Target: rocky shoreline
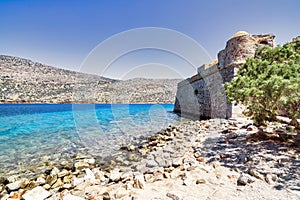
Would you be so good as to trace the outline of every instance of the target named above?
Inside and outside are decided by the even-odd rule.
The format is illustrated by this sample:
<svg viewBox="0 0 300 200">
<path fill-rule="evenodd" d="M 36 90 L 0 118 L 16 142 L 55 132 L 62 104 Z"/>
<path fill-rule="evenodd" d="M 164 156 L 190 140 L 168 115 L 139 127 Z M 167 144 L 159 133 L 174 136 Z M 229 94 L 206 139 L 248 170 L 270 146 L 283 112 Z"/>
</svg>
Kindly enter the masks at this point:
<svg viewBox="0 0 300 200">
<path fill-rule="evenodd" d="M 123 153 L 127 155 L 127 159 L 117 158 L 111 161 L 109 166 L 98 166 L 96 158 L 80 155 L 72 163 L 63 163 L 58 166 L 46 168 L 43 173 L 31 178 L 16 175 L 0 179 L 0 194 L 1 200 L 15 199 L 34 200 L 44 199 L 51 200 L 87 200 L 122 199 L 170 199 L 174 200 L 187 199 L 300 199 L 300 173 L 299 140 L 297 134 L 293 133 L 293 128 L 285 124 L 270 124 L 266 127 L 256 128 L 249 119 L 242 118 L 228 120 L 218 119 L 199 121 L 187 121 L 178 126 L 171 126 L 137 143 L 122 147 Z"/>
</svg>

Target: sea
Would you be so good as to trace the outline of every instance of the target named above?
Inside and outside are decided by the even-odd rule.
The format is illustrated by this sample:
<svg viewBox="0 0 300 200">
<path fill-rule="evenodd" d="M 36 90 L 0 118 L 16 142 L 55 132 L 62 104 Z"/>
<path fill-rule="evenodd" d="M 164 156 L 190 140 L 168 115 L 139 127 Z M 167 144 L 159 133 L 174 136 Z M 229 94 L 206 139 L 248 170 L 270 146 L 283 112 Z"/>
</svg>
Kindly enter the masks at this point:
<svg viewBox="0 0 300 200">
<path fill-rule="evenodd" d="M 173 112 L 173 104 L 0 104 L 0 176 L 18 173 L 34 172 L 35 169 L 62 161 L 74 158 L 80 154 L 88 154 L 107 163 L 112 156 L 120 154 L 120 147 L 133 143 L 139 140 L 144 140 L 150 135 L 165 128 L 171 124 L 180 124 L 181 118 Z"/>
</svg>

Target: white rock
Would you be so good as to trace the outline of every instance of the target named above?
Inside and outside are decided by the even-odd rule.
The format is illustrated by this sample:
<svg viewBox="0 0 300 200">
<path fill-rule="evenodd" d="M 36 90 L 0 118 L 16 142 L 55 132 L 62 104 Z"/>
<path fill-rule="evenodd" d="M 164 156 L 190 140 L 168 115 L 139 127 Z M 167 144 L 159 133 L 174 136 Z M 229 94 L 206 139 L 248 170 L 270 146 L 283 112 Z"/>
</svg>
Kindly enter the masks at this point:
<svg viewBox="0 0 300 200">
<path fill-rule="evenodd" d="M 39 185 L 43 185 L 47 182 L 46 181 L 44 178 L 40 177 L 39 177 L 36 179 L 36 183 Z"/>
<path fill-rule="evenodd" d="M 266 182 L 270 184 L 272 184 L 278 180 L 278 177 L 276 175 L 268 174 L 267 174 L 265 178 Z"/>
<path fill-rule="evenodd" d="M 18 177 L 17 175 L 13 175 L 7 178 L 7 179 L 9 183 L 13 183 L 13 182 L 17 181 Z"/>
<path fill-rule="evenodd" d="M 242 185 L 246 185 L 251 183 L 255 181 L 250 175 L 246 174 L 241 174 L 237 181 L 238 183 Z"/>
<path fill-rule="evenodd" d="M 50 196 L 51 194 L 51 193 L 43 188 L 44 187 L 39 186 L 35 188 L 29 191 L 28 191 L 22 196 L 24 200 L 43 200 Z"/>
<path fill-rule="evenodd" d="M 255 170 L 254 169 L 250 169 L 248 172 L 248 173 L 258 179 L 263 180 L 264 180 L 264 176 Z"/>
<path fill-rule="evenodd" d="M 86 168 L 85 171 L 86 175 L 84 177 L 84 181 L 89 182 L 92 184 L 95 184 L 95 176 L 93 172 L 88 168 Z"/>
<path fill-rule="evenodd" d="M 18 189 L 26 187 L 26 186 L 29 182 L 29 180 L 25 178 L 23 178 L 21 179 L 16 181 L 12 183 L 6 185 L 7 189 L 10 191 L 18 190 Z"/>
<path fill-rule="evenodd" d="M 64 184 L 61 179 L 62 178 L 58 178 L 56 182 L 51 186 L 52 189 L 60 187 Z"/>
<path fill-rule="evenodd" d="M 92 186 L 88 186 L 84 188 L 84 192 L 87 194 L 89 194 L 95 196 L 98 194 L 102 194 L 106 192 L 107 192 L 108 188 L 107 186 L 99 185 L 90 185 Z"/>
<path fill-rule="evenodd" d="M 208 173 L 211 172 L 215 171 L 213 167 L 213 166 L 203 164 L 199 166 L 200 169 Z"/>
<path fill-rule="evenodd" d="M 57 174 L 59 178 L 69 175 L 71 173 L 67 170 L 65 169 L 61 171 Z"/>
<path fill-rule="evenodd" d="M 94 158 L 90 158 L 88 159 L 84 159 L 83 161 L 91 165 L 94 165 L 95 163 L 95 159 Z"/>
<path fill-rule="evenodd" d="M 184 172 L 179 169 L 180 168 L 176 168 L 170 173 L 170 177 L 174 179 L 180 177 L 184 176 Z"/>
<path fill-rule="evenodd" d="M 141 175 L 136 175 L 134 179 L 134 187 L 140 189 L 144 189 L 145 185 L 144 177 L 141 173 Z"/>
<path fill-rule="evenodd" d="M 5 200 L 9 199 L 10 195 L 8 194 L 4 194 L 6 195 L 2 196 L 1 200 Z"/>
<path fill-rule="evenodd" d="M 122 181 L 124 182 L 125 181 L 132 180 L 133 178 L 133 172 L 129 171 L 128 172 L 124 172 L 121 176 Z"/>
<path fill-rule="evenodd" d="M 145 177 L 145 181 L 149 183 L 156 181 L 155 180 L 154 175 L 152 174 L 145 174 L 144 177 Z"/>
<path fill-rule="evenodd" d="M 180 166 L 182 163 L 182 158 L 176 158 L 178 159 L 174 159 L 172 163 L 173 166 L 176 167 Z"/>
<path fill-rule="evenodd" d="M 104 182 L 106 180 L 104 172 L 100 171 L 99 168 L 95 168 L 91 171 L 94 173 L 96 179 L 98 179 L 102 182 Z"/>
<path fill-rule="evenodd" d="M 75 170 L 80 170 L 85 168 L 89 168 L 89 164 L 88 163 L 83 161 L 78 161 L 80 162 L 77 162 L 74 164 Z"/>
<path fill-rule="evenodd" d="M 128 195 L 129 193 L 125 188 L 121 187 L 118 189 L 117 190 L 115 194 L 116 199 L 120 199 Z"/>
<path fill-rule="evenodd" d="M 78 192 L 82 192 L 86 190 L 86 188 L 92 185 L 90 182 L 83 182 L 79 184 L 78 184 L 75 188 L 74 190 Z M 75 194 L 74 192 L 73 194 Z"/>
<path fill-rule="evenodd" d="M 128 190 L 132 190 L 133 189 L 134 181 L 127 181 L 125 184 L 126 189 Z"/>
<path fill-rule="evenodd" d="M 52 187 L 48 184 L 44 184 L 46 185 L 43 185 L 43 188 L 47 190 L 48 190 Z"/>
<path fill-rule="evenodd" d="M 156 167 L 158 166 L 158 163 L 154 160 L 148 160 L 146 164 L 146 167 L 151 167 L 149 168 Z"/>
<path fill-rule="evenodd" d="M 46 183 L 52 186 L 57 180 L 57 176 L 54 171 L 54 173 L 51 172 L 50 175 L 48 175 L 46 179 Z"/>
<path fill-rule="evenodd" d="M 116 182 L 120 180 L 121 176 L 121 174 L 118 169 L 114 169 L 116 170 L 113 170 L 110 172 L 109 179 L 112 181 Z"/>
<path fill-rule="evenodd" d="M 50 175 L 55 176 L 56 174 L 57 176 L 59 172 L 60 172 L 58 168 L 54 167 L 53 168 L 50 173 Z"/>
<path fill-rule="evenodd" d="M 193 178 L 192 174 L 188 173 L 185 173 L 185 177 L 183 183 L 185 185 L 189 187 L 194 186 L 192 185 L 196 185 L 196 180 Z"/>
<path fill-rule="evenodd" d="M 156 171 L 152 174 L 154 175 L 154 179 L 155 181 L 159 181 L 164 179 L 164 177 L 163 173 L 159 171 Z"/>
<path fill-rule="evenodd" d="M 252 125 L 251 125 L 247 127 L 247 131 L 254 131 L 255 132 L 256 131 L 257 133 L 258 129 L 256 126 Z"/>
<path fill-rule="evenodd" d="M 65 189 L 69 189 L 73 186 L 70 184 L 65 184 L 61 187 Z"/>
<path fill-rule="evenodd" d="M 66 195 L 62 197 L 64 198 L 61 199 L 66 200 L 84 200 L 84 198 L 83 198 L 69 194 Z"/>
<path fill-rule="evenodd" d="M 80 178 L 74 177 L 74 178 L 71 184 L 72 184 L 73 188 L 74 187 L 84 182 L 84 178 Z"/>
<path fill-rule="evenodd" d="M 21 185 L 20 181 L 18 181 L 11 183 L 6 185 L 6 186 L 9 191 L 13 191 L 19 189 Z"/>
</svg>

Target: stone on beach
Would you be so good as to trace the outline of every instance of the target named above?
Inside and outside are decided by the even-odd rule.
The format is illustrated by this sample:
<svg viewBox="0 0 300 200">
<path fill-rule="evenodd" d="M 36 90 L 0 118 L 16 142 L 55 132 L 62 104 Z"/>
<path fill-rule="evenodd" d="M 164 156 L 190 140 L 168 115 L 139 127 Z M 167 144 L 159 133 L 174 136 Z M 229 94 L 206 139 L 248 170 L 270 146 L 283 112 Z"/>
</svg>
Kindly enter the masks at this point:
<svg viewBox="0 0 300 200">
<path fill-rule="evenodd" d="M 243 185 L 247 185 L 254 182 L 255 180 L 250 176 L 246 174 L 242 173 L 239 177 L 237 181 L 239 185 L 240 184 Z"/>
<path fill-rule="evenodd" d="M 85 171 L 84 181 L 87 182 L 92 183 L 90 184 L 95 184 L 96 183 L 96 179 L 94 174 L 90 169 L 86 168 Z"/>
<path fill-rule="evenodd" d="M 48 190 L 52 187 L 48 184 L 46 184 L 42 186 L 44 189 Z"/>
<path fill-rule="evenodd" d="M 130 193 L 123 187 L 121 187 L 117 189 L 115 193 L 115 195 L 116 199 L 120 199 L 128 195 Z"/>
<path fill-rule="evenodd" d="M 51 194 L 51 193 L 43 188 L 44 187 L 39 186 L 35 188 L 29 191 L 28 191 L 22 196 L 24 200 L 43 200 L 50 196 Z"/>
<path fill-rule="evenodd" d="M 173 193 L 169 192 L 165 195 L 168 197 L 173 200 L 179 200 L 183 199 L 181 198 L 177 195 L 176 196 L 175 192 L 171 192 Z"/>
<path fill-rule="evenodd" d="M 62 200 L 84 200 L 84 198 L 76 196 L 70 194 L 66 194 L 68 195 L 63 196 Z"/>
<path fill-rule="evenodd" d="M 266 182 L 270 184 L 274 184 L 278 179 L 279 178 L 275 175 L 269 174 L 267 174 L 265 178 Z"/>
<path fill-rule="evenodd" d="M 21 179 L 16 181 L 12 183 L 6 185 L 7 189 L 10 191 L 12 191 L 17 190 L 21 188 L 25 188 L 29 183 L 29 180 L 27 178 L 23 178 Z"/>
<path fill-rule="evenodd" d="M 264 176 L 255 170 L 254 169 L 250 169 L 248 172 L 248 173 L 258 179 L 263 180 L 264 180 Z"/>
<path fill-rule="evenodd" d="M 9 176 L 7 179 L 8 182 L 11 183 L 16 182 L 14 181 L 18 180 L 19 176 L 15 175 L 11 175 L 13 176 Z M 3 180 L 2 182 L 4 182 Z"/>
<path fill-rule="evenodd" d="M 206 182 L 206 180 L 204 179 L 197 179 L 196 182 L 196 184 L 205 184 Z"/>
<path fill-rule="evenodd" d="M 59 174 L 57 174 L 59 178 L 65 177 L 66 176 L 70 174 L 70 172 L 68 170 L 64 169 L 61 171 L 57 173 Z"/>
<path fill-rule="evenodd" d="M 136 175 L 134 178 L 134 187 L 140 189 L 144 189 L 145 185 L 144 175 L 140 174 L 141 175 Z"/>
<path fill-rule="evenodd" d="M 78 161 L 80 162 L 76 162 L 74 165 L 75 170 L 78 171 L 79 171 L 85 168 L 89 168 L 89 164 L 87 162 L 83 161 Z"/>
<path fill-rule="evenodd" d="M 93 174 L 94 173 L 96 179 L 98 179 L 102 182 L 106 181 L 106 178 L 104 172 L 103 172 L 98 168 L 93 168 L 95 169 L 92 169 Z"/>
<path fill-rule="evenodd" d="M 153 174 L 145 174 L 144 177 L 146 182 L 151 183 L 149 182 L 154 182 L 155 180 L 155 178 Z"/>
<path fill-rule="evenodd" d="M 172 164 L 174 167 L 178 167 L 178 166 L 182 165 L 182 158 L 177 158 L 173 160 Z"/>
<path fill-rule="evenodd" d="M 39 177 L 36 179 L 36 183 L 39 185 L 43 185 L 47 182 L 46 181 L 43 177 Z"/>
<path fill-rule="evenodd" d="M 151 168 L 159 166 L 158 165 L 158 163 L 154 160 L 148 160 L 146 164 L 146 167 L 150 167 Z"/>
<path fill-rule="evenodd" d="M 110 180 L 114 182 L 118 182 L 121 178 L 121 174 L 122 175 L 119 169 L 115 169 L 111 171 L 109 177 Z"/>
<path fill-rule="evenodd" d="M 134 176 L 132 171 L 127 171 L 129 172 L 123 172 L 120 178 L 121 178 L 122 182 L 127 182 L 125 181 L 133 180 L 133 178 Z"/>
<path fill-rule="evenodd" d="M 52 188 L 56 188 L 60 187 L 64 185 L 63 180 L 62 182 L 61 178 L 58 178 L 56 182 L 50 187 Z"/>
<path fill-rule="evenodd" d="M 47 176 L 46 180 L 46 184 L 49 184 L 51 186 L 56 182 L 58 177 L 56 176 L 58 175 L 52 174 L 51 174 Z"/>
<path fill-rule="evenodd" d="M 71 183 L 73 181 L 74 177 L 74 175 L 67 175 L 69 176 L 64 176 L 63 178 L 63 182 L 66 183 Z"/>
</svg>

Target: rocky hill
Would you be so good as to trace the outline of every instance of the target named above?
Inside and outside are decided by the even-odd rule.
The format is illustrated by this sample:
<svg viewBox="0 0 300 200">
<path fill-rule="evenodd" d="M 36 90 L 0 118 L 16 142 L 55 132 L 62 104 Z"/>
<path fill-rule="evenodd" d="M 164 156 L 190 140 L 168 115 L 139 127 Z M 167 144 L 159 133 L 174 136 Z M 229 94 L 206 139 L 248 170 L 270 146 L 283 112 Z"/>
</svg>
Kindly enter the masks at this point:
<svg viewBox="0 0 300 200">
<path fill-rule="evenodd" d="M 10 56 L 0 55 L 0 101 L 3 103 L 70 103 L 74 102 L 87 103 L 174 103 L 177 83 L 181 80 L 177 79 L 132 79 L 124 81 L 116 80 L 111 79 L 95 75 L 81 73 L 57 68 L 45 65 L 26 59 Z"/>
</svg>

